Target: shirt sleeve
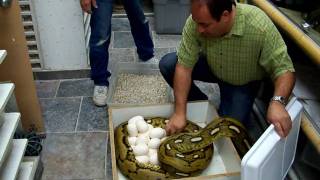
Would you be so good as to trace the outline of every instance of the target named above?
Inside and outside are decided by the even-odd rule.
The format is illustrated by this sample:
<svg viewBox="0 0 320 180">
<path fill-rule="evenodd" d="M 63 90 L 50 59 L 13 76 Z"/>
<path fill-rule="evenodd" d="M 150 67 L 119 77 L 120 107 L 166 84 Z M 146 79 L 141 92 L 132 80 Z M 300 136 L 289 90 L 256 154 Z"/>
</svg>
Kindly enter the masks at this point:
<svg viewBox="0 0 320 180">
<path fill-rule="evenodd" d="M 198 35 L 196 29 L 196 24 L 192 19 L 191 15 L 190 15 L 187 20 L 185 25 L 183 29 L 182 37 L 179 48 L 177 53 L 178 59 L 178 63 L 186 67 L 193 68 L 197 61 L 198 61 L 200 49 L 199 43 L 197 39 Z"/>
<path fill-rule="evenodd" d="M 264 35 L 265 33 L 265 37 L 263 41 L 260 59 L 259 58 L 259 63 L 265 70 L 273 80 L 274 80 L 281 75 L 289 71 L 289 72 L 293 72 L 295 71 L 290 57 L 289 56 L 287 52 L 287 47 L 281 35 L 275 26 L 271 21 L 266 21 L 270 24 L 269 25 L 265 30 Z"/>
</svg>

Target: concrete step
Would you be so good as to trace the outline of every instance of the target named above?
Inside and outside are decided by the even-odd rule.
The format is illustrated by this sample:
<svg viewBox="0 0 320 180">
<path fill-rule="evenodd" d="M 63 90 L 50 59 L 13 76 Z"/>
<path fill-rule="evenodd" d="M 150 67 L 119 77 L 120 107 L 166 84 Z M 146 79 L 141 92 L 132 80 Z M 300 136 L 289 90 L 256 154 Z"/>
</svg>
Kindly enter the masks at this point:
<svg viewBox="0 0 320 180">
<path fill-rule="evenodd" d="M 39 165 L 40 157 L 38 156 L 28 156 L 23 158 L 23 161 L 20 166 L 19 172 L 17 178 L 17 180 L 34 180 L 35 178 L 36 173 L 38 165 Z"/>
<path fill-rule="evenodd" d="M 0 179 L 7 180 L 15 180 L 17 176 L 21 161 L 22 161 L 25 151 L 28 141 L 27 139 L 14 139 L 12 149 L 3 165 L 0 170 Z"/>
<path fill-rule="evenodd" d="M 33 162 L 22 162 L 20 166 L 19 171 L 17 176 L 17 180 L 33 180 L 32 175 L 32 171 L 34 164 L 33 166 Z"/>
<path fill-rule="evenodd" d="M 20 113 L 4 113 L 3 115 L 4 121 L 3 125 L 0 128 L 0 170 L 2 166 L 2 165 L 10 151 L 12 146 L 12 139 L 16 130 L 17 127 L 20 120 Z"/>
<path fill-rule="evenodd" d="M 12 83 L 0 83 L 0 114 L 2 113 L 5 107 L 13 92 L 14 88 L 14 84 Z"/>
<path fill-rule="evenodd" d="M 0 64 L 3 62 L 7 54 L 7 51 L 5 50 L 0 50 Z"/>
</svg>

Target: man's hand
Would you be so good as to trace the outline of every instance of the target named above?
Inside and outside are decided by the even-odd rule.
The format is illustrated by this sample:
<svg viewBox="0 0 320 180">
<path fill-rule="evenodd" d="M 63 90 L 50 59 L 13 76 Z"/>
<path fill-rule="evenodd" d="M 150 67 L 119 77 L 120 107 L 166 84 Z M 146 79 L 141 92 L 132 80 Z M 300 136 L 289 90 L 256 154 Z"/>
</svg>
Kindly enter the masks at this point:
<svg viewBox="0 0 320 180">
<path fill-rule="evenodd" d="M 90 14 L 92 13 L 92 5 L 94 8 L 98 8 L 96 1 L 97 0 L 80 0 L 80 3 L 82 10 Z"/>
<path fill-rule="evenodd" d="M 171 135 L 177 133 L 179 133 L 185 128 L 186 124 L 186 120 L 185 116 L 180 116 L 175 113 L 170 117 L 170 120 L 166 126 L 165 128 L 167 135 Z"/>
<path fill-rule="evenodd" d="M 275 101 L 271 101 L 268 109 L 267 116 L 267 120 L 268 122 L 273 124 L 277 132 L 282 138 L 286 137 L 289 133 L 292 127 L 292 122 L 290 117 L 287 111 L 286 110 L 284 105 L 280 103 Z"/>
</svg>

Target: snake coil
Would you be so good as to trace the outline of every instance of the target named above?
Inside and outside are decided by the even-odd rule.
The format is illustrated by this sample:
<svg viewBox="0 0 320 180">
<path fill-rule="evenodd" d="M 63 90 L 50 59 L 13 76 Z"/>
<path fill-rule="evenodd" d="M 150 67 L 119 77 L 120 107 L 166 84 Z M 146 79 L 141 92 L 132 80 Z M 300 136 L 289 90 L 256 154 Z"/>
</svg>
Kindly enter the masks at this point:
<svg viewBox="0 0 320 180">
<path fill-rule="evenodd" d="M 224 137 L 230 137 L 238 150 L 240 155 L 244 155 L 250 147 L 250 142 L 244 127 L 240 122 L 231 118 L 216 118 L 203 129 L 191 121 L 187 121 L 187 125 L 183 132 L 169 137 L 161 143 L 158 152 L 158 158 L 161 166 L 149 163 L 143 164 L 138 162 L 135 157 L 128 141 L 127 122 L 120 124 L 115 131 L 115 143 L 117 164 L 121 172 L 130 179 L 140 179 L 157 180 L 173 178 L 179 178 L 197 176 L 209 165 L 213 155 L 213 142 L 219 138 Z M 164 128 L 166 124 L 166 118 L 158 117 L 153 118 L 146 118 L 146 122 L 156 127 Z"/>
</svg>

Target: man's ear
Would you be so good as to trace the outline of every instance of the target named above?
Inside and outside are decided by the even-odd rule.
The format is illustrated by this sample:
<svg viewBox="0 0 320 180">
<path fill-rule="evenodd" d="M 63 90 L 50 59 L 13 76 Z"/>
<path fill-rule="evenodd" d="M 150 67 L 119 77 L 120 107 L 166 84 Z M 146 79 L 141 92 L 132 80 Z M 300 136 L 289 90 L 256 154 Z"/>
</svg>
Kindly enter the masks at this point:
<svg viewBox="0 0 320 180">
<path fill-rule="evenodd" d="M 227 22 L 230 21 L 231 16 L 231 12 L 230 12 L 226 10 L 222 12 L 224 13 L 221 14 L 221 19 L 223 22 Z"/>
</svg>

